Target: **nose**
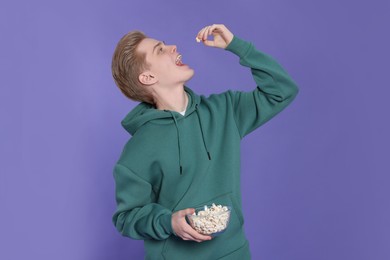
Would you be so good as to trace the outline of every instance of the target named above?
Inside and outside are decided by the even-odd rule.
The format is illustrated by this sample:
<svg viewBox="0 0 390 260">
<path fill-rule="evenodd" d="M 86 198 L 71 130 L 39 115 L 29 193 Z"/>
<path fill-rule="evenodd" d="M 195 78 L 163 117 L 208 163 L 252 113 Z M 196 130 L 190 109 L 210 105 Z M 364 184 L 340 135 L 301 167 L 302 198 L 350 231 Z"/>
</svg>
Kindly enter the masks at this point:
<svg viewBox="0 0 390 260">
<path fill-rule="evenodd" d="M 171 45 L 171 53 L 173 53 L 177 51 L 177 46 L 175 45 Z"/>
</svg>

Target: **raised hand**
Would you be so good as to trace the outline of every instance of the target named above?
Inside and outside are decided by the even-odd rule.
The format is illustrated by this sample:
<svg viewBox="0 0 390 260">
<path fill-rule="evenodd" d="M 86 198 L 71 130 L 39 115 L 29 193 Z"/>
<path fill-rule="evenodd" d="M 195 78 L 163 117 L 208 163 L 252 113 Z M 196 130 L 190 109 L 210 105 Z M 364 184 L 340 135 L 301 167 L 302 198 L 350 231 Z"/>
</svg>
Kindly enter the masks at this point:
<svg viewBox="0 0 390 260">
<path fill-rule="evenodd" d="M 197 35 L 196 39 L 199 43 L 201 41 L 207 46 L 221 48 L 225 49 L 232 40 L 234 35 L 227 29 L 225 25 L 221 24 L 215 24 L 204 27 L 200 30 Z M 213 38 L 212 40 L 208 40 L 208 38 L 211 34 Z"/>
</svg>

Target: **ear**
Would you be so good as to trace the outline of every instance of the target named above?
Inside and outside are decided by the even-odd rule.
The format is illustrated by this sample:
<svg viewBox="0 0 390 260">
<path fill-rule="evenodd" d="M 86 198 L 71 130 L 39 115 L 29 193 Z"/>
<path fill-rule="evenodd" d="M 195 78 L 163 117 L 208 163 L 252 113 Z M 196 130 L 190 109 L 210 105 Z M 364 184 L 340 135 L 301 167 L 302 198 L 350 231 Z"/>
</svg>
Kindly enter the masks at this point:
<svg viewBox="0 0 390 260">
<path fill-rule="evenodd" d="M 156 76 L 149 71 L 147 71 L 142 73 L 141 73 L 138 78 L 141 83 L 145 85 L 152 85 L 158 81 Z"/>
</svg>

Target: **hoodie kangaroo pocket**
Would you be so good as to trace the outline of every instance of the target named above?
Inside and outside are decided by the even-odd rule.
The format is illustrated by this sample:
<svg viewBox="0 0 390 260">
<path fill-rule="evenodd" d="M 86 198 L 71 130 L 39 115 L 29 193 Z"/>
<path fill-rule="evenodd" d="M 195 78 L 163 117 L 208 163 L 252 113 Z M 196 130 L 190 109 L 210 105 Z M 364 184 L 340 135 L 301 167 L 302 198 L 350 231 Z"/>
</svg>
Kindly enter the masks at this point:
<svg viewBox="0 0 390 260">
<path fill-rule="evenodd" d="M 210 205 L 213 203 L 217 205 L 229 206 L 231 207 L 230 220 L 225 232 L 209 241 L 206 241 L 199 243 L 192 241 L 186 241 L 181 239 L 180 237 L 172 236 L 165 241 L 162 253 L 165 259 L 216 259 L 226 254 L 227 247 L 231 250 L 236 249 L 237 245 L 235 242 L 238 235 L 241 239 L 242 227 L 242 217 L 241 210 L 238 206 L 238 204 L 234 199 L 232 192 L 228 192 L 216 196 L 206 201 L 201 202 L 189 207 L 197 208 L 206 205 Z M 221 249 L 224 248 L 224 250 L 212 250 L 217 248 Z M 192 253 L 196 251 L 196 255 Z"/>
<path fill-rule="evenodd" d="M 239 204 L 235 198 L 235 196 L 234 198 L 231 192 L 229 195 L 232 202 L 232 208 L 236 209 L 235 211 L 239 220 L 240 224 L 242 225 L 244 224 L 244 220 L 241 208 L 239 205 Z"/>
</svg>

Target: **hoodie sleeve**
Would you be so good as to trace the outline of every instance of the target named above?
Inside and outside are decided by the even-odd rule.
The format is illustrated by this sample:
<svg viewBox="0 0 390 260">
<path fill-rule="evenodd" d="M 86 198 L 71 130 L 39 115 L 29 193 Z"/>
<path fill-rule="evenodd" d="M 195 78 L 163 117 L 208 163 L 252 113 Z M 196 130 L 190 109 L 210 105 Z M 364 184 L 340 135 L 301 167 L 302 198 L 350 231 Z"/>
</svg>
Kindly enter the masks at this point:
<svg viewBox="0 0 390 260">
<path fill-rule="evenodd" d="M 154 203 L 155 197 L 151 184 L 147 182 L 126 167 L 118 163 L 114 169 L 114 177 L 116 185 L 116 194 L 117 210 L 113 216 L 113 222 L 117 229 L 122 235 L 136 239 L 149 239 L 162 240 L 168 238 L 173 232 L 171 224 L 171 219 L 172 213 L 171 211 L 156 203 Z"/>
<path fill-rule="evenodd" d="M 241 138 L 248 134 L 272 118 L 290 104 L 298 93 L 298 87 L 283 68 L 271 57 L 255 49 L 252 44 L 234 36 L 233 40 L 225 49 L 239 56 L 241 65 L 251 68 L 252 75 L 257 85 L 256 89 L 250 92 L 228 91 L 233 106 L 234 116 Z"/>
</svg>

